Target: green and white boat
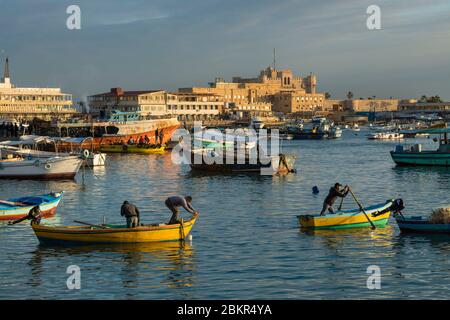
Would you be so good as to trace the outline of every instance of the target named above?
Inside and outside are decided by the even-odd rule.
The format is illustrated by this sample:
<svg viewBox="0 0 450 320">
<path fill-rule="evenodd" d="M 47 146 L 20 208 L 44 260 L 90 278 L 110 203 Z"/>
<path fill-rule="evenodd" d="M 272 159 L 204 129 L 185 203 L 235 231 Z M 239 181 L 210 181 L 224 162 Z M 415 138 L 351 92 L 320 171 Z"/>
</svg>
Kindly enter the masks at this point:
<svg viewBox="0 0 450 320">
<path fill-rule="evenodd" d="M 436 150 L 422 150 L 422 147 L 419 143 L 408 148 L 401 145 L 396 146 L 396 150 L 390 152 L 393 160 L 397 165 L 408 166 L 406 165 L 429 166 L 439 166 L 450 167 L 450 142 L 449 138 L 450 128 L 447 127 L 443 128 L 428 129 L 420 130 L 419 133 L 437 135 L 439 135 L 439 148 Z"/>
</svg>

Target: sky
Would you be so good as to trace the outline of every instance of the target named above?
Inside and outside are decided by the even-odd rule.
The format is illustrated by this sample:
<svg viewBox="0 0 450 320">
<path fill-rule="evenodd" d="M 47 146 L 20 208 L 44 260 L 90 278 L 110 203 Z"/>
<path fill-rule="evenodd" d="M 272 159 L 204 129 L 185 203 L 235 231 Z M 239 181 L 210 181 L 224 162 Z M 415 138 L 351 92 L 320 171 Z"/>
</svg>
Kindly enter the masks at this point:
<svg viewBox="0 0 450 320">
<path fill-rule="evenodd" d="M 438 95 L 450 102 L 450 0 L 393 0 L 389 1 L 363 0 L 331 0 L 327 1 L 279 0 L 87 0 L 80 1 L 51 0 L 0 0 L 0 58 L 9 57 L 12 82 L 17 86 L 61 87 L 64 92 L 73 94 L 76 101 L 89 95 L 107 91 L 114 86 L 130 90 L 164 89 L 174 91 L 181 87 L 206 86 L 219 75 L 230 81 L 233 76 L 253 77 L 273 62 L 273 48 L 276 48 L 276 67 L 282 69 L 292 69 L 296 75 L 305 76 L 312 72 L 318 76 L 318 91 L 330 93 L 332 98 L 345 98 L 348 91 L 353 91 L 354 97 L 403 98 Z M 69 5 L 78 5 L 81 10 L 81 30 L 69 30 L 65 24 L 70 15 L 65 12 Z M 366 11 L 370 5 L 378 5 L 381 10 L 381 30 L 368 30 L 366 23 L 369 16 Z"/>
</svg>

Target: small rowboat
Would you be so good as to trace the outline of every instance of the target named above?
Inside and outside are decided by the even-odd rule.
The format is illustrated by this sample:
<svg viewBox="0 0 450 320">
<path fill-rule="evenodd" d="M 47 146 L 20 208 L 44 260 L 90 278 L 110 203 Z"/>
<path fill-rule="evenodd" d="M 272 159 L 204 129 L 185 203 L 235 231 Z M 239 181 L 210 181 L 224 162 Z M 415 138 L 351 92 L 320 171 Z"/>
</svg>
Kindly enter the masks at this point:
<svg viewBox="0 0 450 320">
<path fill-rule="evenodd" d="M 156 147 L 148 145 L 103 145 L 99 148 L 101 152 L 110 153 L 126 153 L 149 154 L 160 154 L 164 153 L 165 149 L 165 147 L 161 146 L 160 147 Z"/>
<path fill-rule="evenodd" d="M 30 210 L 35 206 L 39 205 L 40 209 L 42 213 L 43 217 L 50 216 L 56 213 L 57 206 L 58 206 L 63 196 L 64 192 L 60 192 L 58 193 L 52 193 L 44 195 L 23 197 L 19 198 L 15 198 L 6 200 L 0 200 L 0 220 L 4 221 L 7 220 L 15 220 L 27 216 Z"/>
<path fill-rule="evenodd" d="M 322 216 L 318 215 L 299 215 L 298 217 L 301 227 L 313 229 L 340 229 L 347 228 L 370 227 L 372 226 L 362 211 L 359 209 L 344 210 L 336 211 L 336 213 Z M 374 225 L 380 227 L 385 226 L 389 218 L 395 200 L 389 200 L 384 203 L 365 207 L 364 210 Z"/>
<path fill-rule="evenodd" d="M 32 224 L 32 228 L 41 244 L 53 244 L 60 245 L 67 244 L 72 245 L 101 243 L 104 244 L 145 243 L 168 241 L 177 241 L 185 239 L 189 234 L 198 217 L 198 213 L 190 219 L 179 224 L 173 224 L 169 225 L 165 224 L 143 225 L 133 228 L 128 228 L 124 225 L 109 225 L 75 226 L 48 226 L 37 224 Z"/>
<path fill-rule="evenodd" d="M 431 223 L 427 217 L 423 216 L 419 216 L 405 217 L 402 215 L 396 215 L 395 218 L 401 232 L 406 233 L 425 233 L 446 234 L 450 234 L 450 224 L 439 224 Z"/>
</svg>

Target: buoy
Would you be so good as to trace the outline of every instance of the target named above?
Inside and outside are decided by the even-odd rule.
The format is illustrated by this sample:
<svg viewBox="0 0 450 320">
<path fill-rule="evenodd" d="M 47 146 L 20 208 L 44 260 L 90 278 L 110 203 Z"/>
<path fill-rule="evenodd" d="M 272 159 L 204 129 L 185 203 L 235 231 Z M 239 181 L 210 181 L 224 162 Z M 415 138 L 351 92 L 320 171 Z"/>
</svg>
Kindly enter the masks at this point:
<svg viewBox="0 0 450 320">
<path fill-rule="evenodd" d="M 318 194 L 319 192 L 319 190 L 317 186 L 314 186 L 312 189 L 313 194 Z"/>
<path fill-rule="evenodd" d="M 84 151 L 83 149 L 83 156 L 86 160 L 88 158 L 90 154 L 89 150 L 85 149 Z"/>
</svg>

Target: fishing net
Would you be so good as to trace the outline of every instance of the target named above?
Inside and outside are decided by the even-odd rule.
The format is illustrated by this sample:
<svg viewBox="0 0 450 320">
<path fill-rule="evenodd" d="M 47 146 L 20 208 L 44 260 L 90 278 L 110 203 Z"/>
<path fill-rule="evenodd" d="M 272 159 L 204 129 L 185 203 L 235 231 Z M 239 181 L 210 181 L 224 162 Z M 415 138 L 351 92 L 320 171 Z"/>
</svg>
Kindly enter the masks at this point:
<svg viewBox="0 0 450 320">
<path fill-rule="evenodd" d="M 450 206 L 448 207 L 438 208 L 434 210 L 433 211 L 430 215 L 429 219 L 430 223 L 437 224 L 449 224 L 450 222 Z"/>
</svg>

